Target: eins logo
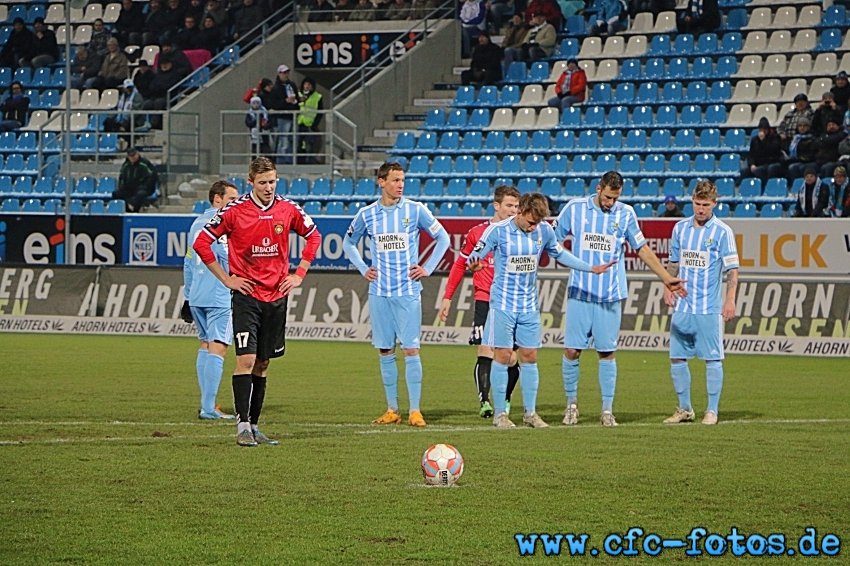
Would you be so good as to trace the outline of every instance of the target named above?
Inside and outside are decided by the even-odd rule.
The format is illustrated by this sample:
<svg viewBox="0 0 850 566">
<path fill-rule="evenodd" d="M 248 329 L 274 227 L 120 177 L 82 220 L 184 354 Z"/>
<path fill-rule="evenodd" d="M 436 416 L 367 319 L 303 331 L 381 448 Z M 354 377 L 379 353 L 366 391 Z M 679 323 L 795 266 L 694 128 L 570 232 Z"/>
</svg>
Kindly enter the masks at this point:
<svg viewBox="0 0 850 566">
<path fill-rule="evenodd" d="M 83 256 L 81 264 L 115 264 L 115 253 L 111 248 L 116 242 L 114 237 L 110 233 L 98 234 L 93 239 L 90 235 L 83 233 L 70 235 L 70 240 L 66 243 L 64 233 L 66 221 L 62 218 L 58 218 L 54 225 L 56 232 L 49 236 L 39 232 L 30 233 L 25 240 L 22 251 L 24 262 L 28 264 L 45 264 L 50 263 L 63 264 L 66 260 L 66 249 L 70 255 L 70 263 L 77 264 L 77 256 L 78 248 L 82 248 Z"/>
<path fill-rule="evenodd" d="M 301 43 L 297 48 L 296 57 L 300 66 L 343 66 L 350 65 L 353 61 L 353 46 L 349 41 L 335 42 L 324 42 L 322 34 L 317 34 L 312 44 L 308 43 Z"/>
</svg>

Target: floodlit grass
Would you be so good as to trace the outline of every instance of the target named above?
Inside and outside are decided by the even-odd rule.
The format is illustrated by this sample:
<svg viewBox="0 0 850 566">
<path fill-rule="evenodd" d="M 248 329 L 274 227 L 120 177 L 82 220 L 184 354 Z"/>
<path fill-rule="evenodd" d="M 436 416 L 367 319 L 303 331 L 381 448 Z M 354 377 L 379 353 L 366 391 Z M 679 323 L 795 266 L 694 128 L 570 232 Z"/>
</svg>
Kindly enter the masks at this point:
<svg viewBox="0 0 850 566">
<path fill-rule="evenodd" d="M 431 564 L 494 565 L 569 560 L 596 564 L 769 563 L 847 562 L 848 548 L 837 557 L 687 558 L 682 549 L 666 549 L 658 557 L 569 557 L 566 542 L 559 557 L 545 557 L 540 541 L 534 558 L 520 558 L 516 533 L 588 533 L 590 547 L 601 549 L 606 535 L 638 527 L 662 537 L 683 539 L 694 526 L 726 536 L 733 526 L 746 535 L 784 533 L 793 548 L 807 526 L 850 540 L 850 430 L 847 359 L 734 356 L 725 361 L 726 379 L 718 426 L 659 424 L 677 405 L 664 353 L 620 352 L 616 413 L 621 427 L 604 430 L 598 423 L 599 396 L 594 352 L 585 354 L 579 388 L 580 426 L 560 427 L 564 402 L 558 350 L 542 350 L 540 356 L 541 387 L 538 411 L 552 429 L 498 431 L 477 416 L 472 373 L 475 353 L 471 347 L 423 347 L 425 373 L 422 406 L 428 429 L 368 425 L 386 409 L 375 351 L 367 344 L 289 342 L 286 358 L 272 362 L 262 428 L 282 443 L 276 447 L 238 448 L 235 443 L 235 425 L 197 421 L 198 392 L 194 372 L 195 341 L 186 339 L 2 334 L 0 344 L 0 564 Z M 438 441 L 454 444 L 466 458 L 466 472 L 456 488 L 424 488 L 418 462 L 423 450 Z M 698 420 L 705 404 L 704 366 L 691 362 Z M 219 400 L 228 408 L 233 355 L 228 355 Z M 521 421 L 518 391 L 513 420 Z"/>
</svg>

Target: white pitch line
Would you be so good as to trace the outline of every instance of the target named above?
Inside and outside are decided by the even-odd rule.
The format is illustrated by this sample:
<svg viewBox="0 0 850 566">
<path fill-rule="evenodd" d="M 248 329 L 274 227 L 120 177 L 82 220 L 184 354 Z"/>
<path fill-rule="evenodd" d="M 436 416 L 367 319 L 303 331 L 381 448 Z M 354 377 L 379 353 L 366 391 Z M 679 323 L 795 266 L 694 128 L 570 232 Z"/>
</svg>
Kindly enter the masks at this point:
<svg viewBox="0 0 850 566">
<path fill-rule="evenodd" d="M 73 439 L 65 438 L 60 438 L 41 440 L 28 440 L 20 441 L 0 440 L 0 445 L 15 445 L 38 444 L 62 444 L 91 443 L 104 441 L 109 442 L 117 442 L 156 441 L 160 441 L 164 439 L 210 439 L 235 438 L 235 434 L 230 435 L 215 435 L 193 436 L 174 435 L 158 437 L 149 436 L 141 437 L 120 437 L 86 438 Z"/>
</svg>

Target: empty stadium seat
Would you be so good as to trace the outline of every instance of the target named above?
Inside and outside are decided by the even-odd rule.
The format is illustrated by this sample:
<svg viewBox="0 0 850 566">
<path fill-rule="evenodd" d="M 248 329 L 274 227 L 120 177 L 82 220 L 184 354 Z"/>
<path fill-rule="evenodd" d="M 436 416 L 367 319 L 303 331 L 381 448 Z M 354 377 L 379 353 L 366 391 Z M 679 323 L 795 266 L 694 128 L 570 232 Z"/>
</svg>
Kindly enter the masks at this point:
<svg viewBox="0 0 850 566">
<path fill-rule="evenodd" d="M 734 217 L 739 218 L 752 218 L 756 217 L 757 213 L 757 208 L 755 204 L 749 203 L 741 203 L 736 206 L 734 210 Z"/>
</svg>

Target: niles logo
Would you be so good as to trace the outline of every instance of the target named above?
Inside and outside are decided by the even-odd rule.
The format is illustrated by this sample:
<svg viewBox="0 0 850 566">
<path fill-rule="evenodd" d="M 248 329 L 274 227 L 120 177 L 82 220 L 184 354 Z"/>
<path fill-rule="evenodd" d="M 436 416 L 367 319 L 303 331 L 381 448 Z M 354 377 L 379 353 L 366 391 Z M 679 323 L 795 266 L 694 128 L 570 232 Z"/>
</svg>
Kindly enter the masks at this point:
<svg viewBox="0 0 850 566">
<path fill-rule="evenodd" d="M 337 43 L 333 42 L 324 42 L 321 34 L 317 34 L 312 45 L 309 43 L 302 43 L 297 47 L 296 57 L 300 66 L 342 66 L 351 64 L 353 61 L 352 51 L 353 47 L 351 43 L 347 41 Z"/>
<path fill-rule="evenodd" d="M 46 264 L 51 262 L 50 256 L 53 255 L 52 262 L 59 264 L 65 263 L 66 245 L 64 234 L 65 222 L 63 218 L 58 218 L 55 223 L 55 233 L 49 236 L 38 232 L 34 232 L 28 235 L 23 246 L 23 257 L 26 264 Z M 115 254 L 111 247 L 115 245 L 115 238 L 109 234 L 99 234 L 92 239 L 90 235 L 84 234 L 71 234 L 67 247 L 70 252 L 70 263 L 76 264 L 78 248 L 83 248 L 83 264 L 115 264 Z"/>
<path fill-rule="evenodd" d="M 136 265 L 156 265 L 157 231 L 155 228 L 130 228 L 130 254 L 129 263 Z"/>
</svg>

